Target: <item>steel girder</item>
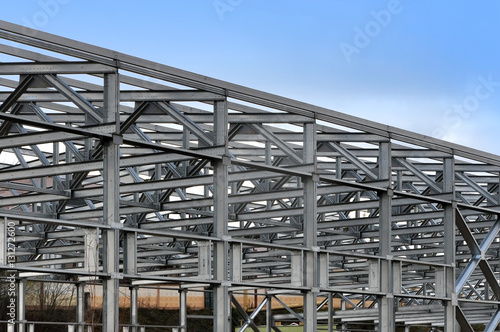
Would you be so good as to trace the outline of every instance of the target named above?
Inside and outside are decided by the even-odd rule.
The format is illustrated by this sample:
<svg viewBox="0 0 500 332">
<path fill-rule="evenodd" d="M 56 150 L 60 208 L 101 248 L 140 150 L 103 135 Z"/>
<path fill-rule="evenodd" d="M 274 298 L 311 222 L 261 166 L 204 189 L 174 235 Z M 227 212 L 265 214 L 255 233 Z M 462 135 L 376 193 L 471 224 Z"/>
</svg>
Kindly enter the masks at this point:
<svg viewBox="0 0 500 332">
<path fill-rule="evenodd" d="M 130 322 L 118 322 L 119 287 L 130 287 L 130 306 L 135 314 L 140 287 L 159 284 L 179 289 L 180 316 L 179 329 L 186 332 L 186 292 L 201 288 L 212 294 L 214 331 L 230 331 L 232 306 L 244 321 L 239 330 L 257 329 L 254 318 L 266 308 L 268 330 L 279 330 L 277 322 L 298 321 L 310 332 L 322 323 L 333 331 L 334 325 L 366 320 L 379 325 L 379 330 L 394 331 L 397 325 L 434 324 L 449 332 L 459 325 L 463 331 L 472 330 L 472 324 L 485 324 L 487 331 L 494 331 L 500 318 L 499 253 L 499 207 L 500 157 L 436 139 L 111 51 L 0 21 L 1 54 L 0 75 L 0 200 L 1 232 L 0 269 L 16 271 L 21 291 L 26 278 L 43 276 L 47 281 L 70 277 L 78 288 L 78 328 L 85 327 L 82 296 L 86 284 L 103 285 L 104 331 L 117 331 L 120 324 L 137 328 L 137 316 L 133 314 Z M 240 296 L 249 291 L 261 294 L 254 313 L 246 312 Z M 7 226 L 15 224 L 15 263 L 9 255 Z M 290 308 L 285 296 L 303 298 L 299 310 Z M 288 310 L 289 314 L 274 315 L 272 302 Z M 21 330 L 27 322 L 18 320 Z"/>
</svg>

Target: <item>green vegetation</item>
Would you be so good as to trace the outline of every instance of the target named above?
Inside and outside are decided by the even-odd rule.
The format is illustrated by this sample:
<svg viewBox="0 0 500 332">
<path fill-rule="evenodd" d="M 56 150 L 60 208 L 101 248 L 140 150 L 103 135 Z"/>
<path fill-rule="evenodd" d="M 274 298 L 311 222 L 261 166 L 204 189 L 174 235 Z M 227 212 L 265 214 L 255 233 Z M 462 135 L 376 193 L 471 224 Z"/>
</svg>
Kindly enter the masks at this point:
<svg viewBox="0 0 500 332">
<path fill-rule="evenodd" d="M 285 332 L 301 332 L 303 331 L 303 327 L 301 326 L 279 326 L 280 331 Z M 327 326 L 325 325 L 318 325 L 317 331 L 319 332 L 325 330 L 323 331 L 327 331 Z M 264 332 L 266 331 L 266 327 L 259 327 L 259 330 Z"/>
</svg>

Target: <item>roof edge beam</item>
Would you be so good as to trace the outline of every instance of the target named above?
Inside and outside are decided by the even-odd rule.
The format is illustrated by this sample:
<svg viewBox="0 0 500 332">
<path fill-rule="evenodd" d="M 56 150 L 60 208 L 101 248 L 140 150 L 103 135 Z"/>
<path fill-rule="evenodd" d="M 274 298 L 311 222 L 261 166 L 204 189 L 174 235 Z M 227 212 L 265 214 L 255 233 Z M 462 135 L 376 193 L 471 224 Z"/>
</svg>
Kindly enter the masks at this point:
<svg viewBox="0 0 500 332">
<path fill-rule="evenodd" d="M 22 75 L 45 74 L 97 74 L 116 73 L 118 69 L 113 67 L 102 64 L 87 61 L 69 62 L 18 62 L 0 63 L 0 75 Z"/>
</svg>

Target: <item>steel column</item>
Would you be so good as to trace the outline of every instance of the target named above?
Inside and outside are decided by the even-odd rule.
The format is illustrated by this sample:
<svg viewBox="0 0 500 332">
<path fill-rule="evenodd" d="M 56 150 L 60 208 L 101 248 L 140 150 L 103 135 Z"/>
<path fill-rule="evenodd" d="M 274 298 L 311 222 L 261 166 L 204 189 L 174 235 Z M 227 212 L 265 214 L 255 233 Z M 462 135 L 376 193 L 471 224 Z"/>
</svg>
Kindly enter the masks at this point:
<svg viewBox="0 0 500 332">
<path fill-rule="evenodd" d="M 25 332 L 26 324 L 26 285 L 27 279 L 25 278 L 21 278 L 18 280 L 17 301 L 17 317 L 18 323 L 17 328 L 17 332 Z M 42 282 L 42 286 L 43 288 L 43 284 Z"/>
<path fill-rule="evenodd" d="M 104 230 L 103 253 L 103 270 L 107 275 L 103 280 L 103 332 L 118 332 L 119 322 L 119 231 L 121 227 L 119 212 L 119 145 L 121 142 L 121 138 L 115 134 L 112 139 L 108 139 L 104 140 L 104 161 L 103 178 L 104 182 L 103 207 L 103 223 L 111 228 Z M 118 95 L 119 83 L 117 74 L 105 74 L 105 96 L 104 115 L 103 119 L 104 123 L 115 123 L 117 124 L 115 133 L 120 133 L 119 124 L 116 122 L 119 117 L 118 108 L 119 104 Z"/>
<path fill-rule="evenodd" d="M 304 202 L 303 233 L 304 231 L 304 246 L 307 250 L 304 252 L 303 285 L 308 288 L 304 295 L 304 331 L 317 331 L 317 298 L 319 282 L 318 278 L 319 276 L 317 264 L 317 250 L 318 252 L 317 242 L 317 178 L 314 172 L 311 177 L 303 177 L 304 194 L 303 198 Z M 314 124 L 306 124 L 304 128 L 304 145 L 303 162 L 306 164 L 315 164 L 316 160 L 316 132 Z"/>
<path fill-rule="evenodd" d="M 272 309 L 272 296 L 267 295 L 265 296 L 268 296 L 268 300 L 266 306 L 266 332 L 271 332 L 273 328 L 274 324 Z"/>
<path fill-rule="evenodd" d="M 189 290 L 181 288 L 183 289 L 179 289 L 179 322 L 180 328 L 179 332 L 187 332 L 187 291 Z"/>
<path fill-rule="evenodd" d="M 230 311 L 229 286 L 228 264 L 229 260 L 228 227 L 228 167 L 230 163 L 229 157 L 223 156 L 223 160 L 216 160 L 212 161 L 214 170 L 214 179 L 213 183 L 214 189 L 213 197 L 214 229 L 214 235 L 217 239 L 214 244 L 214 279 L 221 283 L 214 287 L 214 332 L 229 332 L 231 316 Z M 218 145 L 227 147 L 227 102 L 215 102 L 214 107 L 214 145 Z"/>
<path fill-rule="evenodd" d="M 379 149 L 379 180 L 386 181 L 388 190 L 379 193 L 379 254 L 382 258 L 380 260 L 380 278 L 379 291 L 387 294 L 379 298 L 379 330 L 388 332 L 395 331 L 395 310 L 393 282 L 392 253 L 392 198 L 391 179 L 392 175 L 391 168 L 391 143 L 381 141 Z"/>
<path fill-rule="evenodd" d="M 80 282 L 76 284 L 77 293 L 76 314 L 77 332 L 84 332 L 85 316 L 85 284 L 84 282 Z"/>
<path fill-rule="evenodd" d="M 444 328 L 445 332 L 451 332 L 456 331 L 460 328 L 457 323 L 456 308 L 458 306 L 457 295 L 455 288 L 456 280 L 455 274 L 456 254 L 456 246 L 455 233 L 456 229 L 455 220 L 455 183 L 455 166 L 453 158 L 444 158 L 443 183 L 443 191 L 453 203 L 444 205 L 444 215 L 443 219 L 444 229 L 444 263 L 447 265 L 444 272 L 446 283 L 446 297 L 450 300 L 444 301 Z"/>
<path fill-rule="evenodd" d="M 93 273 L 99 271 L 99 237 L 98 230 L 94 228 L 84 228 L 84 268 L 86 272 Z"/>
<path fill-rule="evenodd" d="M 137 332 L 138 330 L 137 326 L 138 324 L 138 295 L 139 287 L 135 286 L 133 286 L 129 288 L 130 294 L 130 319 L 131 331 L 129 332 Z"/>
<path fill-rule="evenodd" d="M 231 255 L 230 257 L 231 261 L 231 280 L 237 282 L 241 282 L 242 280 L 242 245 L 239 243 L 234 243 L 230 245 Z"/>
<path fill-rule="evenodd" d="M 125 274 L 133 275 L 137 274 L 137 233 L 133 232 L 127 232 L 124 234 L 124 238 L 123 242 L 124 244 L 123 257 L 124 255 L 123 264 L 123 270 Z"/>
</svg>

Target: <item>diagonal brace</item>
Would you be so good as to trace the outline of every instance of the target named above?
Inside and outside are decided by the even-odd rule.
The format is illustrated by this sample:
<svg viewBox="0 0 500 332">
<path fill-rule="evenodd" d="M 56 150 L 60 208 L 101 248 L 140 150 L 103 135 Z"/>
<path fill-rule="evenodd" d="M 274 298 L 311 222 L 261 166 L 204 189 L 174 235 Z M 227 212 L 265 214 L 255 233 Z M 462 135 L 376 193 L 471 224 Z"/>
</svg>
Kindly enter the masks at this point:
<svg viewBox="0 0 500 332">
<path fill-rule="evenodd" d="M 251 127 L 265 138 L 272 142 L 274 144 L 281 150 L 289 157 L 296 162 L 300 164 L 303 164 L 302 158 L 294 149 L 290 147 L 283 141 L 271 132 L 265 128 L 261 125 L 254 124 L 250 124 Z"/>
<path fill-rule="evenodd" d="M 209 146 L 213 145 L 213 138 L 208 135 L 200 126 L 190 119 L 188 118 L 172 105 L 164 102 L 157 102 L 156 104 L 160 109 L 174 118 L 174 119 L 187 128 L 206 144 Z"/>
<path fill-rule="evenodd" d="M 485 327 L 484 332 L 493 332 L 497 329 L 496 328 L 500 322 L 500 308 L 498 309 L 497 309 L 488 325 Z"/>
<path fill-rule="evenodd" d="M 474 330 L 468 321 L 464 314 L 462 310 L 459 306 L 456 306 L 456 319 L 460 326 L 460 331 L 463 332 L 474 332 Z"/>
<path fill-rule="evenodd" d="M 442 188 L 441 188 L 428 176 L 412 164 L 403 158 L 396 158 L 396 161 L 404 167 L 408 169 L 410 171 L 417 177 L 424 182 L 432 189 L 437 193 L 442 193 Z"/>
<path fill-rule="evenodd" d="M 102 117 L 94 106 L 88 101 L 81 96 L 76 92 L 66 83 L 54 75 L 48 74 L 46 75 L 40 75 L 43 79 L 45 81 L 52 86 L 72 102 L 79 108 L 92 118 L 95 123 L 102 123 Z"/>
<path fill-rule="evenodd" d="M 493 205 L 497 205 L 498 203 L 496 199 L 486 190 L 477 183 L 471 179 L 466 175 L 460 172 L 456 172 L 455 174 L 457 178 L 458 178 L 464 182 L 479 193 L 481 195 Z"/>
<path fill-rule="evenodd" d="M 347 149 L 343 147 L 339 144 L 334 142 L 330 142 L 329 141 L 328 146 L 335 150 L 348 160 L 350 162 L 356 166 L 366 174 L 366 176 L 373 180 L 377 180 L 379 176 L 375 174 L 369 166 L 368 166 L 356 156 L 351 152 Z"/>
<path fill-rule="evenodd" d="M 0 106 L 0 113 L 6 113 L 8 109 L 16 103 L 16 102 L 21 96 L 29 87 L 33 79 L 33 75 L 27 75 L 16 88 L 7 98 Z"/>
<path fill-rule="evenodd" d="M 231 301 L 240 315 L 245 319 L 245 323 L 240 330 L 241 331 L 245 331 L 245 329 L 249 326 L 251 327 L 254 332 L 258 332 L 260 331 L 256 325 L 253 320 L 264 306 L 267 303 L 268 299 L 267 297 L 263 300 L 250 316 L 247 313 L 237 300 L 232 294 L 231 297 Z"/>
</svg>

